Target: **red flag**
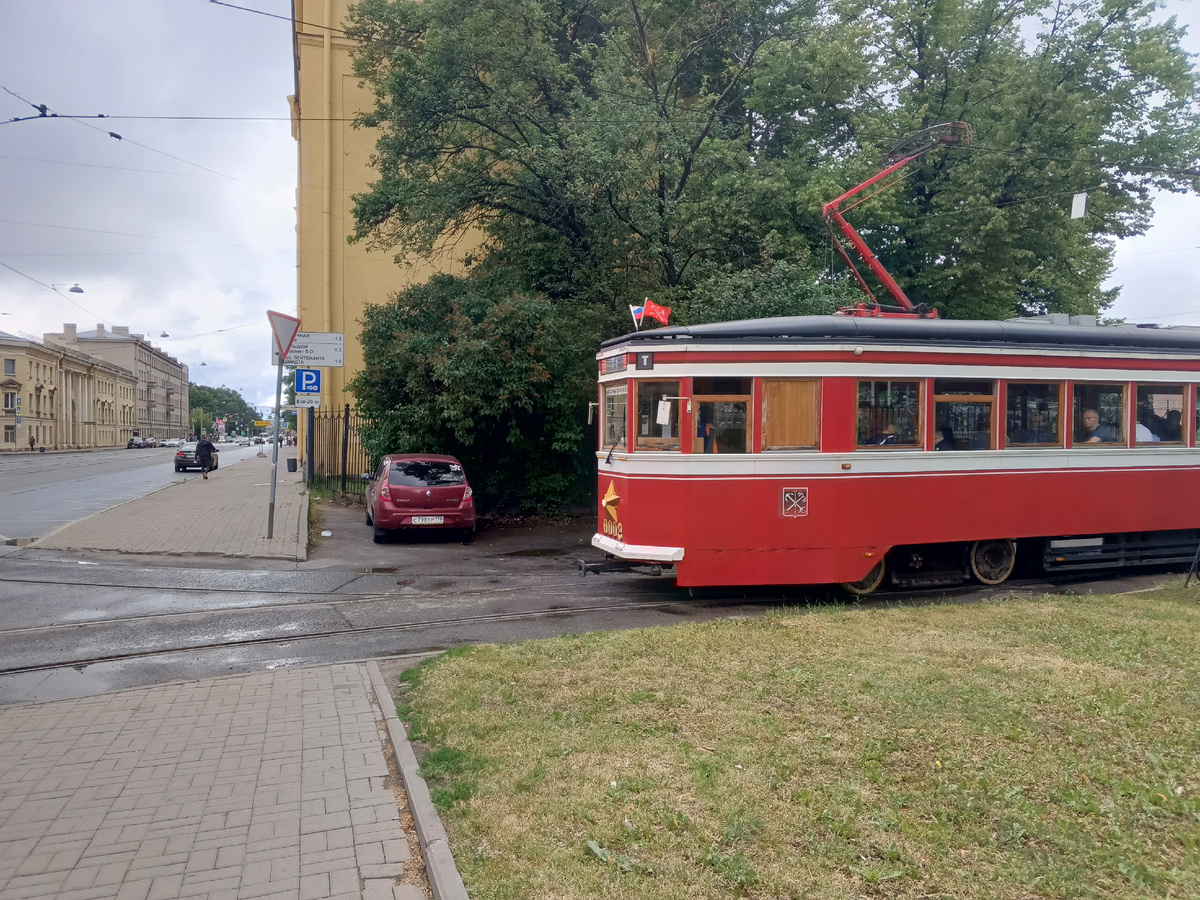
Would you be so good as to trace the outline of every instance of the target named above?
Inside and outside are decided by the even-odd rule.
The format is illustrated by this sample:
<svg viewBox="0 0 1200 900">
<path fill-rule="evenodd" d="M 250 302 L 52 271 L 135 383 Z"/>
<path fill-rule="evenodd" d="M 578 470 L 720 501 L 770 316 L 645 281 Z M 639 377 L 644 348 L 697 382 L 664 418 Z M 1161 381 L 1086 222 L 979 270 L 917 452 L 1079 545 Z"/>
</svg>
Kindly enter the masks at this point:
<svg viewBox="0 0 1200 900">
<path fill-rule="evenodd" d="M 668 324 L 668 319 L 671 311 L 670 307 L 664 307 L 646 299 L 644 303 L 644 316 L 655 319 L 664 325 Z"/>
</svg>

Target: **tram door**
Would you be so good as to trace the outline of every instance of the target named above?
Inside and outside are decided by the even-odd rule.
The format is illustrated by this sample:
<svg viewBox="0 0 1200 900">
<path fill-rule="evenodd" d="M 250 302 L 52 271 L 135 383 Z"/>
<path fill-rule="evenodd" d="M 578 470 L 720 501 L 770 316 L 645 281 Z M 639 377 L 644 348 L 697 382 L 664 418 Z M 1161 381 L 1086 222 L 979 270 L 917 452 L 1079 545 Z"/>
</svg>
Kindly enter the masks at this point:
<svg viewBox="0 0 1200 900">
<path fill-rule="evenodd" d="M 693 402 L 695 409 L 693 419 L 696 424 L 693 440 L 693 453 L 747 453 L 751 451 L 751 432 L 748 424 L 751 399 L 751 378 L 696 378 L 693 382 Z"/>
</svg>

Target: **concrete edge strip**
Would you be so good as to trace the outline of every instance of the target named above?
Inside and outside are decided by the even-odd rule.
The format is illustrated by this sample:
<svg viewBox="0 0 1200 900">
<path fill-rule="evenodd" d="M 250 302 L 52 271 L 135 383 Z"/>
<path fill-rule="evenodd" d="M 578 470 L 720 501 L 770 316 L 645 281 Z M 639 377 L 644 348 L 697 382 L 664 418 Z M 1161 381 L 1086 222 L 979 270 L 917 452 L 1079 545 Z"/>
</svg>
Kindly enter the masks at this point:
<svg viewBox="0 0 1200 900">
<path fill-rule="evenodd" d="M 427 875 L 435 900 L 470 900 L 455 864 L 442 823 L 433 805 L 427 785 L 420 774 L 418 764 L 404 728 L 396 713 L 395 703 L 385 683 L 377 662 L 369 660 L 367 664 L 368 673 L 379 704 L 384 714 L 389 736 L 394 747 L 425 862 Z"/>
</svg>

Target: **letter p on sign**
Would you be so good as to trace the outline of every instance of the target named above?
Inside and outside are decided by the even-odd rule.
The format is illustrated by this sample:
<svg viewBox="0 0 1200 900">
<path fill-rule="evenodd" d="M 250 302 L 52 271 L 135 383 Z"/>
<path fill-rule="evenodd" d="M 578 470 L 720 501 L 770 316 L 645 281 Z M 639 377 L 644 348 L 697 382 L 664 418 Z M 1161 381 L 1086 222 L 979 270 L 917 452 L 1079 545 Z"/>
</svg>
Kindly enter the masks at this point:
<svg viewBox="0 0 1200 900">
<path fill-rule="evenodd" d="M 320 393 L 321 389 L 321 373 L 319 369 L 295 369 L 295 389 L 297 393 Z"/>
</svg>

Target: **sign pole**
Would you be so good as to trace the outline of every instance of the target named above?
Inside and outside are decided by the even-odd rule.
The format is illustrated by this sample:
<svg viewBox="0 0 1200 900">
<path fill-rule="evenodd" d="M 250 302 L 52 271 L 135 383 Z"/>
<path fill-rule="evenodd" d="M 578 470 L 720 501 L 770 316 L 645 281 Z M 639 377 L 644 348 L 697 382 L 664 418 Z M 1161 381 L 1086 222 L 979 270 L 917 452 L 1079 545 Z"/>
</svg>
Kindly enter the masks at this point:
<svg viewBox="0 0 1200 900">
<path fill-rule="evenodd" d="M 283 366 L 282 357 L 277 369 L 277 386 L 275 408 L 275 417 L 272 442 L 273 446 L 272 455 L 270 493 L 267 533 L 267 540 L 273 538 L 273 524 L 275 508 L 276 492 L 277 466 L 279 439 L 279 430 Z"/>
<path fill-rule="evenodd" d="M 274 422 L 269 507 L 266 539 L 272 539 L 276 492 L 279 431 L 283 366 L 300 326 L 300 319 L 292 316 L 268 310 L 267 315 L 272 329 L 275 348 L 278 352 L 277 384 Z"/>
</svg>

